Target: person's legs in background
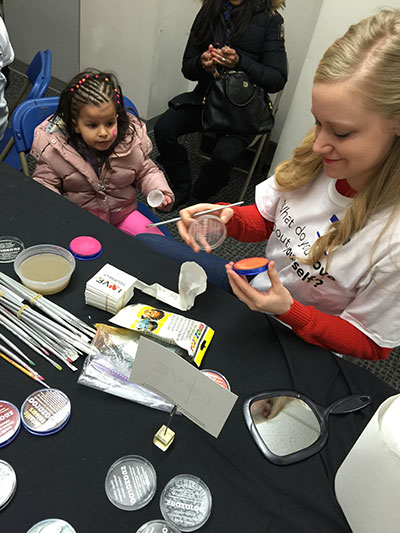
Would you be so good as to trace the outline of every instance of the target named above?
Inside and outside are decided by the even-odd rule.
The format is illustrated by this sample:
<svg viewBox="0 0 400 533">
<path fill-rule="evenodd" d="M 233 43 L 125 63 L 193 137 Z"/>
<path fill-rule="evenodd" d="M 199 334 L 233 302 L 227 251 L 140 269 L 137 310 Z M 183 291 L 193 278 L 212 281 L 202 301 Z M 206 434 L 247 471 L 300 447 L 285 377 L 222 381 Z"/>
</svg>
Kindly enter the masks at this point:
<svg viewBox="0 0 400 533">
<path fill-rule="evenodd" d="M 191 189 L 191 174 L 186 150 L 182 145 L 178 143 L 178 138 L 182 135 L 198 131 L 201 129 L 201 106 L 182 106 L 178 108 L 171 107 L 159 117 L 154 127 L 154 133 L 155 141 L 161 157 L 157 160 L 163 165 L 175 196 L 174 209 L 188 200 Z"/>
<path fill-rule="evenodd" d="M 156 235 L 143 233 L 136 235 L 136 238 L 151 248 L 160 253 L 169 257 L 179 264 L 181 264 L 186 261 L 193 261 L 199 264 L 206 272 L 208 280 L 210 283 L 231 293 L 232 292 L 225 269 L 226 260 L 211 254 L 202 251 L 195 253 L 189 246 L 184 243 Z"/>
<path fill-rule="evenodd" d="M 223 135 L 218 138 L 212 153 L 210 161 L 203 166 L 199 177 L 192 187 L 192 200 L 200 202 L 208 201 L 210 197 L 216 194 L 228 183 L 234 163 L 252 140 L 254 136 Z"/>
</svg>

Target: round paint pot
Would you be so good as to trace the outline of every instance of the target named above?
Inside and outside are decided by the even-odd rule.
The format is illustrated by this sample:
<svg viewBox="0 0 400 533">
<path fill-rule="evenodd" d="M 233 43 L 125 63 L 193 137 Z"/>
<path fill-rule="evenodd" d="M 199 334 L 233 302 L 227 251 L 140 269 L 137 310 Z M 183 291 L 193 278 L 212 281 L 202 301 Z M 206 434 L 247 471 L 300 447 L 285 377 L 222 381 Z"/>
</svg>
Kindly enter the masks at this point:
<svg viewBox="0 0 400 533">
<path fill-rule="evenodd" d="M 89 236 L 78 236 L 71 241 L 69 245 L 69 250 L 76 259 L 81 260 L 92 260 L 98 258 L 102 253 L 102 246 L 100 242 L 93 237 Z"/>
<path fill-rule="evenodd" d="M 76 533 L 75 529 L 68 523 L 62 519 L 50 518 L 51 519 L 46 519 L 37 523 L 30 528 L 26 533 Z"/>
<path fill-rule="evenodd" d="M 68 397 L 61 391 L 57 389 L 42 389 L 34 392 L 26 398 L 21 408 L 21 414 L 22 424 L 25 429 L 34 435 L 43 436 L 51 435 L 61 430 L 67 423 L 70 417 L 71 411 L 71 403 Z"/>
<path fill-rule="evenodd" d="M 11 403 L 6 401 L 0 400 L 0 448 L 8 444 L 13 441 L 19 432 L 21 424 L 21 417 L 17 407 Z"/>
<path fill-rule="evenodd" d="M 188 231 L 193 240 L 196 242 L 201 249 L 207 248 L 207 244 L 212 249 L 217 248 L 225 240 L 227 233 L 226 227 L 223 221 L 218 217 L 214 215 L 203 215 L 196 218 L 190 226 Z"/>
<path fill-rule="evenodd" d="M 265 258 L 259 257 L 252 258 L 248 258 L 237 261 L 233 266 L 233 270 L 239 275 L 255 275 L 268 270 L 268 266 L 269 260 Z"/>
<path fill-rule="evenodd" d="M 16 237 L 12 236 L 0 236 L 0 263 L 10 263 L 14 261 L 18 254 L 24 250 L 24 245 L 22 241 Z"/>
<path fill-rule="evenodd" d="M 214 370 L 206 369 L 200 371 L 205 374 L 208 377 L 223 387 L 228 390 L 232 390 L 231 389 L 230 385 L 227 379 L 220 373 Z"/>
<path fill-rule="evenodd" d="M 16 475 L 14 470 L 12 466 L 7 462 L 3 460 L 0 460 L 0 511 L 10 502 L 16 491 L 17 481 Z"/>
<path fill-rule="evenodd" d="M 153 466 L 149 461 L 142 457 L 137 455 L 128 455 L 119 459 L 112 464 L 107 473 L 105 483 L 105 491 L 108 498 L 115 506 L 123 510 L 130 511 L 138 510 L 148 504 L 154 496 L 157 486 L 157 478 L 155 470 Z"/>
<path fill-rule="evenodd" d="M 163 520 L 159 519 L 160 520 L 156 520 L 150 521 L 144 524 L 138 529 L 136 533 L 179 533 L 181 532 L 169 523 Z"/>
<path fill-rule="evenodd" d="M 164 488 L 160 498 L 160 508 L 164 519 L 176 526 L 180 531 L 185 532 L 195 531 L 204 525 L 210 516 L 212 504 L 212 499 L 210 491 L 206 484 L 198 477 L 188 474 L 180 474 L 171 479 Z"/>
</svg>

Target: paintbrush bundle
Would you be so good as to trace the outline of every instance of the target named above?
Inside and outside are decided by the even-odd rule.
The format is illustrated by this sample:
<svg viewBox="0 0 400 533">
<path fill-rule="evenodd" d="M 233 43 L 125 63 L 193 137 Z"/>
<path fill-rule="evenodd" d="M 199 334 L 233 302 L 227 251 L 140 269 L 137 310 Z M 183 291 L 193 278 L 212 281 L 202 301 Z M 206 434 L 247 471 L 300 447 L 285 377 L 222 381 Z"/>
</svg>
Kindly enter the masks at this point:
<svg viewBox="0 0 400 533">
<path fill-rule="evenodd" d="M 73 315 L 13 280 L 0 272 L 0 324 L 34 351 L 38 353 L 57 368 L 61 369 L 60 365 L 51 359 L 50 355 L 54 355 L 72 370 L 78 370 L 72 363 L 82 354 L 93 354 L 93 348 L 90 344 L 96 329 L 89 326 Z M 33 309 L 31 305 L 37 307 L 48 315 Z"/>
</svg>

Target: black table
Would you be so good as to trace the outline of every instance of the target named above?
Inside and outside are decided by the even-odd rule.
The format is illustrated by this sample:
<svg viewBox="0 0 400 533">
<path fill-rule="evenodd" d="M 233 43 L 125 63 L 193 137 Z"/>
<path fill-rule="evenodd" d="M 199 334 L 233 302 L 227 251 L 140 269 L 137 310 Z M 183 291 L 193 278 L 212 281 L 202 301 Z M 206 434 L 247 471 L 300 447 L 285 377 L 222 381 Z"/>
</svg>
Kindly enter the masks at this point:
<svg viewBox="0 0 400 533">
<path fill-rule="evenodd" d="M 204 321 L 215 329 L 215 336 L 204 358 L 203 366 L 223 372 L 239 398 L 218 439 L 209 435 L 184 417 L 174 417 L 172 426 L 177 435 L 171 450 L 164 453 L 152 444 L 153 435 L 166 420 L 167 414 L 78 384 L 78 374 L 66 368 L 60 372 L 30 352 L 49 385 L 64 391 L 72 401 L 72 416 L 63 430 L 49 437 L 34 436 L 22 428 L 16 439 L 0 451 L 0 458 L 9 462 L 16 470 L 18 481 L 17 492 L 10 503 L 0 514 L 0 531 L 6 533 L 25 533 L 34 523 L 53 516 L 66 520 L 80 533 L 134 532 L 143 523 L 160 517 L 159 496 L 166 483 L 179 472 L 193 474 L 203 479 L 212 491 L 213 505 L 211 517 L 200 531 L 226 533 L 349 532 L 349 527 L 335 498 L 333 484 L 335 472 L 380 403 L 396 392 L 367 371 L 299 339 L 287 328 L 261 314 L 252 312 L 235 298 L 210 285 L 206 292 L 197 298 L 194 308 L 184 315 Z M 0 164 L 0 234 L 18 236 L 27 247 L 38 243 L 55 243 L 65 247 L 77 235 L 92 235 L 102 242 L 104 251 L 101 257 L 93 261 L 79 261 L 68 289 L 50 298 L 87 322 L 106 322 L 111 315 L 84 304 L 84 285 L 107 261 L 147 283 L 159 282 L 176 291 L 179 268 L 176 264 L 3 164 Z M 270 464 L 260 453 L 246 428 L 242 414 L 243 400 L 253 393 L 284 388 L 297 390 L 325 407 L 339 398 L 352 393 L 372 393 L 373 404 L 359 412 L 330 418 L 329 442 L 322 452 L 300 463 L 283 467 Z M 154 465 L 159 480 L 155 497 L 146 507 L 134 512 L 123 511 L 113 506 L 105 496 L 104 483 L 108 468 L 117 458 L 131 454 L 143 455 Z M 26 397 L 37 388 L 37 384 L 0 359 L 0 399 L 9 401 L 20 407 Z M 156 304 L 155 300 L 137 290 L 131 302 Z M 15 277 L 11 264 L 2 264 L 0 270 Z"/>
</svg>

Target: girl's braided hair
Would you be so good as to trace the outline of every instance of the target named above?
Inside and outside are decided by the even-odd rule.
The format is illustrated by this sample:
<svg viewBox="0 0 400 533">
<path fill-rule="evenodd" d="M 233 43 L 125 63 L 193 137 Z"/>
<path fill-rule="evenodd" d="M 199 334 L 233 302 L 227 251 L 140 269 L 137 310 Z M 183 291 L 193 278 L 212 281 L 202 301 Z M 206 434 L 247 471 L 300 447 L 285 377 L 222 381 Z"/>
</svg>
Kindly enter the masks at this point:
<svg viewBox="0 0 400 533">
<path fill-rule="evenodd" d="M 61 93 L 59 104 L 53 119 L 61 118 L 64 124 L 62 128 L 67 138 L 82 157 L 85 157 L 87 153 L 87 147 L 80 134 L 75 131 L 76 122 L 81 108 L 86 105 L 90 105 L 99 106 L 110 101 L 114 103 L 117 115 L 118 132 L 115 140 L 109 149 L 99 154 L 103 162 L 108 162 L 109 155 L 114 152 L 115 147 L 129 134 L 134 135 L 135 131 L 134 126 L 130 122 L 124 103 L 123 93 L 116 77 L 113 73 L 102 72 L 96 69 L 90 68 L 76 75 Z M 137 116 L 136 110 L 132 109 L 133 114 Z"/>
</svg>

